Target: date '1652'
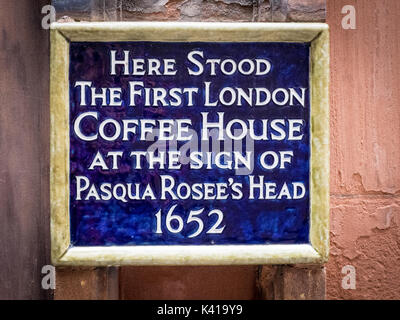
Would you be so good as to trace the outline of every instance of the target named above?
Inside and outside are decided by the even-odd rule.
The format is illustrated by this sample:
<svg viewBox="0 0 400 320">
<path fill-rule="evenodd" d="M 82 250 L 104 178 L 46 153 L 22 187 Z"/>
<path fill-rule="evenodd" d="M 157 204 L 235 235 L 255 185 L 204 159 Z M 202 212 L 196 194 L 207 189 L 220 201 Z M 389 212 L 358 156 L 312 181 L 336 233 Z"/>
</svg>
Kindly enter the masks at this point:
<svg viewBox="0 0 400 320">
<path fill-rule="evenodd" d="M 173 205 L 168 211 L 164 219 L 161 208 L 155 215 L 156 217 L 156 234 L 162 234 L 164 229 L 172 233 L 180 233 L 184 228 L 186 226 L 193 223 L 197 224 L 197 229 L 187 237 L 192 238 L 199 236 L 204 230 L 204 223 L 200 215 L 204 212 L 204 208 L 197 210 L 191 210 L 189 214 L 185 223 L 182 217 L 173 213 L 177 205 Z M 221 234 L 225 228 L 225 225 L 221 226 L 223 219 L 223 212 L 217 209 L 213 209 L 208 213 L 208 217 L 213 215 L 217 215 L 217 219 L 215 223 L 205 232 L 208 234 Z M 163 225 L 163 219 L 165 222 L 165 228 Z"/>
</svg>

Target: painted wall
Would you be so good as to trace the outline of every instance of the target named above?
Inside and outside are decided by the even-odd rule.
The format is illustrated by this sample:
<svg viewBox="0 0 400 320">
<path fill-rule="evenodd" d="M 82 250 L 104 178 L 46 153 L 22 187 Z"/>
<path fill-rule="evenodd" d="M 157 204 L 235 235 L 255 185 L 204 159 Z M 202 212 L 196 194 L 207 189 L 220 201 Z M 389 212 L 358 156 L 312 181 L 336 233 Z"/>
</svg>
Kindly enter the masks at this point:
<svg viewBox="0 0 400 320">
<path fill-rule="evenodd" d="M 331 30 L 331 254 L 327 269 L 327 299 L 400 299 L 400 124 L 400 0 L 377 0 L 371 1 L 357 0 L 328 0 L 327 19 Z M 341 26 L 341 8 L 352 3 L 356 9 L 356 30 L 344 30 Z M 356 271 L 356 290 L 343 290 L 341 285 L 342 279 L 345 275 L 341 274 L 342 266 L 353 265 Z"/>
</svg>

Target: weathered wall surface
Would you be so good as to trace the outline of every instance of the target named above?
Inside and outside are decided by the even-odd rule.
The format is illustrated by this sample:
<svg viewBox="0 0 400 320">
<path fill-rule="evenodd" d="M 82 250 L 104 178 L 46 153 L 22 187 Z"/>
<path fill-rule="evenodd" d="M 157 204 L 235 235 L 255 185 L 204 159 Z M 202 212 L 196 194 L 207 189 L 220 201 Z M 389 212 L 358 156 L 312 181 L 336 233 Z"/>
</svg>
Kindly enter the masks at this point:
<svg viewBox="0 0 400 320">
<path fill-rule="evenodd" d="M 400 11 L 400 1 L 396 0 L 365 1 L 361 0 L 328 0 L 327 19 L 331 29 L 331 256 L 327 268 L 327 299 L 400 299 L 400 123 L 400 21 L 398 15 Z M 341 25 L 341 7 L 351 4 L 356 8 L 356 30 L 344 30 Z M 356 290 L 344 290 L 341 285 L 344 276 L 341 272 L 342 266 L 351 265 L 356 268 Z"/>
</svg>

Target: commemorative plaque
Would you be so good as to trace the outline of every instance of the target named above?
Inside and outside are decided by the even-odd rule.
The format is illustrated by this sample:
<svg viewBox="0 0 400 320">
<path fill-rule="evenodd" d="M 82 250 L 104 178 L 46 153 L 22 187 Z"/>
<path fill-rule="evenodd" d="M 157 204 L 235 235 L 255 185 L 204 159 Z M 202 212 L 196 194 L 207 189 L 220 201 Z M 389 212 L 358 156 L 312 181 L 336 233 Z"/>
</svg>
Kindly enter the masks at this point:
<svg viewBox="0 0 400 320">
<path fill-rule="evenodd" d="M 240 264 L 297 263 L 324 262 L 328 254 L 329 171 L 328 32 L 326 24 L 251 24 L 205 23 L 57 23 L 52 25 L 51 47 L 51 170 L 52 260 L 57 265 Z"/>
</svg>

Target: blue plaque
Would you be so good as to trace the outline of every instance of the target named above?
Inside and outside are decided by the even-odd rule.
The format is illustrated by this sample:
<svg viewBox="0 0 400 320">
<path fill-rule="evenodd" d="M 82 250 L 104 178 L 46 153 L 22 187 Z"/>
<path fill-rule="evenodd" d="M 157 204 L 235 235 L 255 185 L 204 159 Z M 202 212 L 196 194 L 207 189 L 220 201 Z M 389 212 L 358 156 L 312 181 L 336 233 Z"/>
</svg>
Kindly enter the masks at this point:
<svg viewBox="0 0 400 320">
<path fill-rule="evenodd" d="M 247 25 L 256 32 L 250 36 L 246 27 L 239 32 L 234 25 L 221 26 L 221 32 L 232 31 L 223 41 L 217 32 L 218 26 L 209 24 L 210 33 L 203 37 L 202 27 L 192 24 L 178 26 L 154 31 L 148 24 L 105 25 L 56 25 L 53 35 L 52 76 L 52 93 L 52 178 L 54 182 L 52 198 L 53 239 L 56 263 L 93 264 L 275 263 L 323 261 L 327 255 L 328 173 L 327 88 L 325 24 L 303 25 L 300 31 L 281 25 L 286 33 L 277 33 L 277 25 Z M 66 53 L 64 60 L 56 58 L 60 52 Z M 62 194 L 67 194 L 67 201 L 59 201 Z M 60 83 L 68 89 L 60 89 Z"/>
<path fill-rule="evenodd" d="M 70 179 L 71 241 L 76 246 L 115 245 L 236 244 L 309 243 L 309 119 L 310 115 L 309 92 L 309 43 L 287 43 L 133 42 L 95 43 L 75 42 L 70 45 Z M 136 151 L 148 152 L 152 146 L 157 146 L 156 138 L 143 140 L 141 120 L 151 120 L 146 128 L 158 129 L 158 120 L 170 120 L 187 119 L 191 129 L 199 134 L 190 141 L 167 140 L 163 149 L 153 151 L 156 157 L 164 154 L 165 164 L 154 163 L 153 168 L 144 154 L 138 159 L 130 153 Z M 242 123 L 246 124 L 248 138 L 253 133 L 263 139 L 253 141 L 254 146 L 246 148 L 246 139 L 234 140 L 226 149 L 226 135 L 222 141 L 211 137 L 206 141 L 202 141 L 201 133 L 204 123 L 220 123 L 223 115 L 224 128 L 231 121 L 235 121 L 231 128 L 244 131 Z M 209 150 L 190 150 L 192 157 L 194 152 L 211 152 L 213 158 L 219 153 L 211 148 L 211 143 L 219 144 L 222 164 L 218 166 L 215 158 L 209 163 L 209 156 L 196 157 L 202 164 L 181 163 L 171 168 L 168 164 L 170 150 L 187 152 L 187 145 L 210 145 Z M 251 167 L 245 175 L 235 170 L 235 151 L 244 156 L 246 151 L 251 152 Z M 191 238 L 199 227 L 198 222 L 186 223 L 192 210 L 203 210 L 197 217 L 204 223 L 202 232 Z M 119 88 L 120 98 L 112 107 L 108 88 Z M 170 229 L 166 224 L 166 214 L 174 206 L 173 215 L 182 218 L 172 222 Z M 123 120 L 128 120 L 136 132 L 125 133 Z M 165 59 L 172 61 L 170 74 L 165 75 Z M 175 185 L 172 192 L 162 198 L 163 190 L 171 184 Z M 114 119 L 105 125 L 105 134 L 99 134 L 99 128 L 108 119 Z M 115 76 L 111 74 L 112 55 L 115 55 Z M 110 152 L 120 152 L 115 166 Z M 213 233 L 207 232 L 217 225 L 222 232 Z M 142 197 L 147 186 L 152 189 L 148 197 Z M 241 195 L 229 186 L 232 182 L 240 189 Z M 95 156 L 100 153 L 102 159 L 92 166 Z M 260 158 L 266 151 L 271 151 L 264 159 L 262 167 Z M 157 232 L 157 220 L 161 221 L 162 232 Z M 204 184 L 208 184 L 210 196 L 206 197 Z M 78 118 L 81 137 L 75 131 Z M 224 188 L 218 200 L 218 184 Z M 295 128 L 294 137 L 290 137 L 291 124 Z M 184 88 L 197 90 L 190 95 Z M 177 188 L 184 188 L 179 197 Z M 232 148 L 235 140 L 239 148 Z M 161 209 L 161 218 L 156 216 Z M 164 97 L 157 100 L 157 94 Z M 183 220 L 183 228 L 178 224 Z M 252 187 L 254 195 L 250 197 Z"/>
</svg>

